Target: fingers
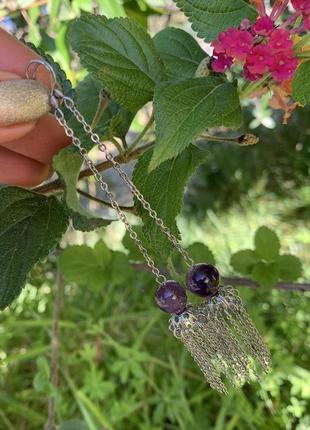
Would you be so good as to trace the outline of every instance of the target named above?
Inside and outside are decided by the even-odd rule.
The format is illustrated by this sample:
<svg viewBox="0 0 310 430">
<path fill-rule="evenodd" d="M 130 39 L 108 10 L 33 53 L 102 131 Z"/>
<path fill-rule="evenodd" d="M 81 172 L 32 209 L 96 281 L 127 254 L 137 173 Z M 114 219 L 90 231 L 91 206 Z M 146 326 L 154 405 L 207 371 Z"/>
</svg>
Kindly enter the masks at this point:
<svg viewBox="0 0 310 430">
<path fill-rule="evenodd" d="M 13 152 L 4 148 L 0 147 L 0 183 L 25 187 L 33 187 L 39 184 L 49 177 L 50 173 L 50 169 L 48 165 L 45 165 L 36 161 Z"/>
<path fill-rule="evenodd" d="M 6 142 L 1 144 L 1 138 L 4 128 L 0 129 L 0 144 L 13 151 L 31 158 L 45 164 L 51 163 L 54 155 L 61 149 L 70 144 L 70 139 L 65 135 L 62 127 L 55 121 L 54 117 L 50 114 L 43 117 L 37 122 L 36 127 L 31 130 L 27 135 L 22 138 L 17 137 L 14 139 L 7 139 Z"/>
<path fill-rule="evenodd" d="M 30 132 L 35 126 L 35 121 L 27 124 L 20 124 L 9 126 L 5 126 L 0 127 L 0 145 L 1 143 L 21 138 Z M 5 71 L 0 71 L 0 81 L 20 79 L 18 75 L 14 73 Z"/>
<path fill-rule="evenodd" d="M 40 59 L 39 55 L 38 55 L 24 44 L 20 42 L 14 37 L 7 33 L 7 32 L 0 28 L 0 70 L 4 70 L 8 72 L 14 73 L 18 75 L 23 78 L 25 78 L 25 69 L 27 64 L 32 60 L 36 59 Z M 39 67 L 37 71 L 37 78 L 50 87 L 50 75 L 48 71 L 43 67 Z"/>
</svg>

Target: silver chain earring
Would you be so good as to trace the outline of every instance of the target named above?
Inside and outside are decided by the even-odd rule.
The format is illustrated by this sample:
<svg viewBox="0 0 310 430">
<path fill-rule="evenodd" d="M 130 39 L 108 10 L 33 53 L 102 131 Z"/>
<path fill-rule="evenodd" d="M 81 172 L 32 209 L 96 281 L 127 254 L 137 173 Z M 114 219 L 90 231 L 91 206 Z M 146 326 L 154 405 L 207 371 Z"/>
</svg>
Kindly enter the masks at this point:
<svg viewBox="0 0 310 430">
<path fill-rule="evenodd" d="M 78 110 L 73 100 L 63 94 L 57 83 L 56 77 L 52 67 L 43 60 L 34 60 L 27 65 L 26 77 L 35 81 L 37 68 L 42 65 L 49 71 L 52 82 L 50 97 L 50 107 L 56 119 L 79 152 L 86 164 L 92 172 L 101 189 L 107 195 L 112 207 L 116 212 L 123 223 L 131 238 L 136 244 L 159 285 L 155 295 L 155 301 L 160 309 L 170 314 L 169 328 L 175 337 L 182 341 L 203 373 L 210 386 L 222 393 L 227 394 L 226 382 L 236 386 L 241 386 L 253 376 L 259 379 L 259 369 L 267 372 L 270 367 L 271 360 L 269 351 L 246 311 L 236 290 L 229 286 L 220 286 L 220 275 L 215 267 L 207 263 L 195 264 L 191 257 L 145 198 L 110 152 Z M 98 170 L 65 118 L 62 106 L 66 107 L 81 125 L 91 140 L 111 163 L 112 168 L 116 171 L 145 210 L 180 254 L 188 267 L 188 272 L 185 284 L 188 291 L 201 298 L 201 303 L 193 305 L 188 302 L 186 289 L 178 282 L 168 279 L 162 273 L 128 221 L 126 216 Z"/>
</svg>

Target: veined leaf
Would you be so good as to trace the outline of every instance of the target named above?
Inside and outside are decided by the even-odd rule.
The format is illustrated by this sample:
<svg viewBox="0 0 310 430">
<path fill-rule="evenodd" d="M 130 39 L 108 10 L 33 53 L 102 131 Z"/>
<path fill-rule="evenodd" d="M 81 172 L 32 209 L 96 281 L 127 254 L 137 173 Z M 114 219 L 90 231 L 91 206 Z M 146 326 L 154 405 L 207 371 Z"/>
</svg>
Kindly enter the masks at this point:
<svg viewBox="0 0 310 430">
<path fill-rule="evenodd" d="M 235 87 L 231 84 L 218 77 L 211 76 L 203 78 L 195 78 L 174 82 L 166 82 L 156 87 L 154 102 L 157 142 L 149 168 L 151 170 L 167 159 L 173 158 L 179 154 L 197 137 L 209 127 L 225 126 L 233 128 L 240 126 L 242 119 L 242 114 L 237 91 Z"/>
<path fill-rule="evenodd" d="M 90 231 L 100 227 L 108 225 L 111 221 L 111 220 L 102 219 L 92 213 L 81 206 L 76 190 L 79 174 L 83 160 L 79 154 L 71 152 L 65 149 L 64 149 L 55 156 L 53 160 L 53 165 L 65 187 L 65 201 L 71 213 L 74 228 L 83 231 Z"/>
<path fill-rule="evenodd" d="M 0 189 L 0 231 L 1 241 L 0 264 L 0 309 L 3 309 L 11 303 L 20 293 L 25 283 L 27 274 L 36 263 L 47 256 L 52 249 L 57 245 L 67 228 L 68 222 L 68 218 L 64 208 L 55 197 L 47 197 L 22 189 L 14 187 L 9 187 Z"/>
<path fill-rule="evenodd" d="M 292 84 L 293 92 L 293 98 L 298 102 L 304 105 L 310 103 L 310 61 L 306 61 L 299 66 L 297 70 Z"/>
<path fill-rule="evenodd" d="M 165 76 L 164 66 L 155 48 L 152 40 L 143 27 L 128 18 L 122 18 L 108 19 L 103 16 L 97 16 L 89 14 L 85 14 L 80 18 L 74 21 L 71 28 L 71 41 L 73 49 L 78 53 L 82 63 L 99 81 L 103 82 L 105 88 L 111 94 L 112 98 L 128 109 L 134 112 L 141 108 L 144 104 L 152 99 L 156 82 L 164 80 Z"/>
<path fill-rule="evenodd" d="M 160 55 L 165 65 L 168 77 L 171 79 L 182 79 L 194 77 L 196 71 L 200 63 L 207 55 L 202 49 L 194 38 L 188 33 L 178 28 L 168 27 L 156 34 L 153 40 L 156 48 Z"/>
<path fill-rule="evenodd" d="M 210 41 L 218 36 L 218 34 L 230 27 L 239 25 L 244 18 L 249 18 L 250 20 L 254 20 L 257 14 L 253 6 L 252 6 L 245 0 L 176 0 L 177 6 L 185 13 L 192 25 L 193 30 L 197 32 L 198 36 Z"/>
<path fill-rule="evenodd" d="M 166 226 L 170 228 L 172 232 L 178 236 L 179 234 L 176 223 L 176 217 L 181 210 L 183 203 L 183 196 L 185 187 L 188 180 L 200 163 L 206 159 L 207 154 L 191 144 L 185 151 L 173 160 L 168 160 L 151 172 L 147 173 L 153 150 L 148 151 L 140 157 L 134 171 L 133 180 L 135 184 L 163 220 Z M 162 260 L 166 260 L 170 253 L 173 249 L 171 244 L 156 224 L 136 201 L 138 211 L 144 223 L 143 232 L 147 242 L 147 246 Z"/>
</svg>

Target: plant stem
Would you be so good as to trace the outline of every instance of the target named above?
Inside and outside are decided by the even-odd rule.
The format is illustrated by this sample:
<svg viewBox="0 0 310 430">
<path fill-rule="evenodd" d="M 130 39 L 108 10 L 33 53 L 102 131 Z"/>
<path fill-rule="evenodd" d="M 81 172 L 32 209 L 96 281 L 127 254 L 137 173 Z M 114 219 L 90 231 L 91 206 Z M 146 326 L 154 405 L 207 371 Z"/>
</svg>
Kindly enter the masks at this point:
<svg viewBox="0 0 310 430">
<path fill-rule="evenodd" d="M 50 396 L 48 402 L 48 418 L 44 430 L 55 430 L 56 428 L 55 420 L 56 408 L 56 399 L 55 397 L 58 385 L 58 368 L 59 334 L 59 323 L 61 306 L 62 286 L 63 280 L 60 272 L 57 272 L 56 277 L 56 289 L 54 303 L 54 309 L 52 326 L 51 339 L 51 383 L 53 387 L 53 392 Z"/>
<path fill-rule="evenodd" d="M 110 101 L 110 98 L 107 92 L 103 90 L 101 90 L 99 94 L 99 100 L 96 112 L 94 117 L 91 123 L 91 127 L 92 129 L 96 128 L 100 120 Z"/>
<path fill-rule="evenodd" d="M 132 152 L 137 146 L 141 141 L 154 122 L 154 114 L 153 112 L 149 120 L 142 131 L 141 132 L 133 142 L 129 149 L 128 154 L 131 154 Z"/>
<path fill-rule="evenodd" d="M 118 163 L 123 164 L 127 163 L 132 160 L 136 159 L 143 153 L 148 149 L 154 146 L 155 142 L 154 141 L 136 149 L 129 155 L 126 151 L 124 154 L 116 156 L 115 159 Z M 59 178 L 53 181 L 35 188 L 31 191 L 43 194 L 63 190 L 63 183 Z M 104 171 L 112 167 L 112 163 L 109 161 L 104 161 L 97 164 L 96 167 L 99 172 Z M 79 177 L 79 179 L 86 177 L 92 176 L 93 174 L 92 170 L 88 168 L 81 171 Z"/>
<path fill-rule="evenodd" d="M 123 154 L 124 152 L 124 150 L 120 143 L 113 137 L 110 138 L 111 141 L 116 147 L 119 153 L 119 154 Z"/>
<path fill-rule="evenodd" d="M 259 80 L 244 86 L 240 93 L 239 92 L 240 99 L 244 99 L 249 97 L 250 95 L 258 90 L 263 87 L 265 83 L 266 83 L 270 80 L 271 76 L 270 74 L 266 74 L 264 77 Z"/>
<path fill-rule="evenodd" d="M 112 208 L 111 204 L 110 203 L 88 193 L 78 188 L 77 187 L 77 192 L 81 195 L 89 199 L 111 208 Z M 120 206 L 121 210 L 125 211 L 136 214 L 135 206 L 130 207 L 124 206 Z"/>
</svg>

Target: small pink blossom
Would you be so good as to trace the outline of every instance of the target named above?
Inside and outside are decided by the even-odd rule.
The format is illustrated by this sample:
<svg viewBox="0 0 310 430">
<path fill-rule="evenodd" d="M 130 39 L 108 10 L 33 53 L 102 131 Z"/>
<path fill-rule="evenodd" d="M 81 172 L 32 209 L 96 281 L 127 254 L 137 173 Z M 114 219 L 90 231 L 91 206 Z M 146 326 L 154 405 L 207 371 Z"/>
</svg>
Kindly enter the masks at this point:
<svg viewBox="0 0 310 430">
<path fill-rule="evenodd" d="M 241 22 L 239 28 L 241 30 L 250 30 L 250 29 L 252 25 L 251 21 L 247 18 L 244 18 Z"/>
<path fill-rule="evenodd" d="M 213 46 L 215 50 L 215 54 L 226 53 L 228 57 L 232 57 L 238 60 L 244 60 L 247 54 L 250 52 L 254 37 L 248 31 L 244 30 L 240 30 L 232 27 L 225 32 L 223 32 L 219 35 L 218 39 L 212 42 L 212 46 Z"/>
<path fill-rule="evenodd" d="M 214 58 L 211 64 L 212 69 L 216 72 L 221 73 L 225 72 L 228 68 L 230 68 L 233 63 L 233 58 L 231 57 L 227 57 L 226 54 L 220 53 L 217 56 L 217 58 Z"/>
<path fill-rule="evenodd" d="M 310 0 L 291 0 L 291 2 L 295 10 L 303 14 L 304 15 L 309 15 L 310 13 Z"/>
<path fill-rule="evenodd" d="M 303 25 L 304 29 L 308 31 L 310 31 L 310 16 L 304 16 Z"/>
<path fill-rule="evenodd" d="M 272 62 L 272 55 L 270 49 L 267 45 L 260 44 L 253 47 L 251 51 L 247 56 L 246 60 L 246 64 L 247 68 L 251 74 L 259 74 L 261 75 L 269 71 L 269 67 L 271 66 Z"/>
<path fill-rule="evenodd" d="M 293 47 L 293 41 L 290 39 L 291 35 L 290 31 L 280 28 L 279 29 L 275 29 L 271 34 L 268 45 L 269 47 L 274 53 L 282 51 L 291 50 Z"/>
<path fill-rule="evenodd" d="M 254 24 L 252 28 L 255 34 L 265 36 L 271 35 L 270 34 L 274 28 L 274 22 L 270 17 L 266 16 L 265 17 L 261 17 L 257 19 L 256 23 Z"/>
<path fill-rule="evenodd" d="M 243 75 L 245 79 L 251 81 L 255 81 L 261 78 L 264 75 L 258 74 L 254 74 L 250 72 L 246 64 L 243 69 Z"/>
<path fill-rule="evenodd" d="M 288 80 L 292 78 L 297 68 L 298 64 L 298 60 L 294 55 L 294 51 L 288 51 L 284 52 L 279 52 L 274 55 L 270 69 L 273 79 L 277 81 L 283 81 Z"/>
</svg>

